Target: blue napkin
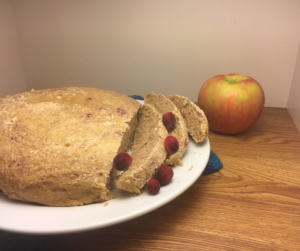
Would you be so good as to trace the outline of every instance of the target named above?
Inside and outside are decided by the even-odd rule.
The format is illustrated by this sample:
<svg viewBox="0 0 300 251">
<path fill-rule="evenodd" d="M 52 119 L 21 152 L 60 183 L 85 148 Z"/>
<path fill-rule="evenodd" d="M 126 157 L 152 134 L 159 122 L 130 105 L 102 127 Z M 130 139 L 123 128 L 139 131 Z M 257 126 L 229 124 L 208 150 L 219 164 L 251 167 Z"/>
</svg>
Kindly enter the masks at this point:
<svg viewBox="0 0 300 251">
<path fill-rule="evenodd" d="M 220 160 L 216 154 L 211 150 L 209 159 L 206 167 L 204 171 L 203 170 L 203 174 L 208 174 L 216 172 L 222 168 L 223 166 L 222 162 Z M 138 95 L 130 95 L 128 96 L 138 100 L 144 100 L 144 98 L 142 96 Z"/>
<path fill-rule="evenodd" d="M 144 100 L 144 98 L 142 96 L 138 95 L 130 95 L 128 96 L 138 100 Z"/>
<path fill-rule="evenodd" d="M 204 168 L 203 174 L 208 174 L 216 172 L 222 168 L 223 166 L 222 162 L 220 160 L 216 154 L 211 150 L 210 152 L 210 156 L 207 164 L 205 170 Z"/>
</svg>

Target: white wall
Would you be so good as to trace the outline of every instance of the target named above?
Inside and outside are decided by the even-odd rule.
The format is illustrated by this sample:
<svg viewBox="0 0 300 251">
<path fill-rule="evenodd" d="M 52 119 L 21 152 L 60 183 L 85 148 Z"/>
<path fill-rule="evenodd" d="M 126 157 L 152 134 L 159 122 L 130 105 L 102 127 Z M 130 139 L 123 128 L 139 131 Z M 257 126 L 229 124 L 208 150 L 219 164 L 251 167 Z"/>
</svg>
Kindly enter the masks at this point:
<svg viewBox="0 0 300 251">
<path fill-rule="evenodd" d="M 26 86 L 24 74 L 22 68 L 19 49 L 17 39 L 15 26 L 12 9 L 11 1 L 0 0 L 0 98 L 4 97 L 8 94 L 14 94 L 20 92 L 26 91 Z"/>
<path fill-rule="evenodd" d="M 167 0 L 163 1 L 129 0 L 125 1 L 111 0 L 104 1 L 92 0 L 54 0 L 50 1 L 30 0 L 14 0 L 13 4 L 22 57 L 28 88 L 44 88 L 74 85 L 79 86 L 91 86 L 110 89 L 127 94 L 145 94 L 152 91 L 164 94 L 180 94 L 196 101 L 200 87 L 209 78 L 217 74 L 236 72 L 252 76 L 263 86 L 266 94 L 266 106 L 286 107 L 300 39 L 300 0 Z"/>
<path fill-rule="evenodd" d="M 287 108 L 293 120 L 299 131 L 300 131 L 300 42 L 298 52 L 297 61 L 295 66 L 293 79 L 290 91 L 289 99 L 288 101 Z"/>
</svg>

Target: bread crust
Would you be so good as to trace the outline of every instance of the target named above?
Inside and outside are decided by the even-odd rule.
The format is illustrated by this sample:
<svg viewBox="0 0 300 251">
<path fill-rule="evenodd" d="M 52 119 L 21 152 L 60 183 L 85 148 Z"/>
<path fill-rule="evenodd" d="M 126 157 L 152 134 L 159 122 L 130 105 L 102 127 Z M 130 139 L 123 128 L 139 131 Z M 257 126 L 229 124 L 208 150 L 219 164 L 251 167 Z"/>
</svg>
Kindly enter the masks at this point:
<svg viewBox="0 0 300 251">
<path fill-rule="evenodd" d="M 199 106 L 198 106 L 187 98 L 183 96 L 177 95 L 171 95 L 167 97 L 177 106 L 177 107 L 181 113 L 187 127 L 188 131 L 192 137 L 195 141 L 195 142 L 199 143 L 204 141 L 208 135 L 209 127 L 208 121 L 203 110 L 201 110 Z"/>
<path fill-rule="evenodd" d="M 125 190 L 129 192 L 140 193 L 140 191 L 144 186 L 153 176 L 157 168 L 162 165 L 167 155 L 164 145 L 164 140 L 168 135 L 168 133 L 162 122 L 161 116 L 154 107 L 150 104 L 145 103 L 139 111 L 139 121 L 135 136 L 131 154 L 132 158 L 132 163 L 128 170 L 124 172 L 118 181 L 118 188 Z"/>
<path fill-rule="evenodd" d="M 115 196 L 108 190 L 113 158 L 118 152 L 127 150 L 132 142 L 134 131 L 137 124 L 137 112 L 140 106 L 139 102 L 129 97 L 112 91 L 83 87 L 69 87 L 63 88 L 34 91 L 19 94 L 0 100 L 0 189 L 10 198 L 25 201 L 35 202 L 52 206 L 74 206 L 103 201 L 111 199 Z"/>
<path fill-rule="evenodd" d="M 145 104 L 152 104 L 157 110 L 161 116 L 161 121 L 163 115 L 168 112 L 172 112 L 176 118 L 176 127 L 168 133 L 175 137 L 176 137 L 179 143 L 179 149 L 176 153 L 172 155 L 168 155 L 164 163 L 164 164 L 169 165 L 177 166 L 178 165 L 183 166 L 181 159 L 185 152 L 187 148 L 188 140 L 189 138 L 187 129 L 183 118 L 180 112 L 174 103 L 166 97 L 160 94 L 156 94 L 152 92 L 146 95 L 145 100 Z"/>
</svg>

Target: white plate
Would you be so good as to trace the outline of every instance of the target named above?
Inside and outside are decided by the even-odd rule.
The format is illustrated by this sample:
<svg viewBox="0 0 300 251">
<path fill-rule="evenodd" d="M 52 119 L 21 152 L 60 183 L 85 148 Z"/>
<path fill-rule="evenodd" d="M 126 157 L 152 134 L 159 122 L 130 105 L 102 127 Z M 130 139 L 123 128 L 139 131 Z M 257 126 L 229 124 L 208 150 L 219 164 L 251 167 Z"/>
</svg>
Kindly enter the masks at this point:
<svg viewBox="0 0 300 251">
<path fill-rule="evenodd" d="M 199 177 L 202 173 L 208 161 L 210 153 L 210 144 L 208 138 L 203 142 L 197 145 L 191 138 L 186 153 L 182 159 L 184 166 L 178 166 L 173 168 L 174 174 L 172 181 L 168 185 L 161 187 L 160 192 L 156 195 L 151 195 L 146 191 L 137 196 L 133 197 L 126 196 L 116 188 L 115 191 L 119 197 L 107 202 L 74 207 L 52 207 L 33 204 L 10 200 L 0 191 L 0 229 L 13 232 L 32 234 L 58 234 L 78 232 L 101 228 L 113 225 L 136 218 L 154 210 L 164 205 L 177 197 L 190 187 Z"/>
<path fill-rule="evenodd" d="M 123 196 L 116 188 L 115 192 L 119 193 L 119 197 L 110 201 L 101 203 L 74 207 L 51 207 L 21 202 L 8 199 L 1 191 L 0 194 L 0 229 L 14 232 L 36 234 L 56 234 L 77 232 L 101 228 L 116 224 L 138 217 L 154 210 L 160 207 L 174 199 L 190 187 L 199 177 L 202 173 L 208 161 L 210 150 L 209 140 L 207 138 L 203 143 L 197 144 L 191 139 L 186 152 L 183 158 L 184 166 L 173 167 L 174 175 L 170 184 L 163 186 L 158 195 L 151 195 L 146 191 L 135 197 Z"/>
</svg>

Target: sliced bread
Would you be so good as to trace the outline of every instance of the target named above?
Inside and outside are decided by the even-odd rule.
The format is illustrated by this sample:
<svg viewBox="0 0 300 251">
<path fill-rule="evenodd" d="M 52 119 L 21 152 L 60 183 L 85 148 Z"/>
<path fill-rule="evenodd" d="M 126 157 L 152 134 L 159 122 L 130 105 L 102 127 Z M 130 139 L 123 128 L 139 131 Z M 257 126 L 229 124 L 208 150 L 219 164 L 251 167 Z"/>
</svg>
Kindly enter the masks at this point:
<svg viewBox="0 0 300 251">
<path fill-rule="evenodd" d="M 187 129 L 183 118 L 180 112 L 176 106 L 171 100 L 160 94 L 150 93 L 145 96 L 145 104 L 152 104 L 157 110 L 161 116 L 161 121 L 163 115 L 168 112 L 172 112 L 176 118 L 176 127 L 170 131 L 169 130 L 169 135 L 176 137 L 179 143 L 179 149 L 176 153 L 172 155 L 168 155 L 165 161 L 165 165 L 172 165 L 174 166 L 179 165 L 183 165 L 181 159 L 185 152 L 187 148 L 188 140 L 189 138 Z"/>
<path fill-rule="evenodd" d="M 187 127 L 188 131 L 194 140 L 198 143 L 204 141 L 208 135 L 209 128 L 208 121 L 203 111 L 195 103 L 191 101 L 187 98 L 179 95 L 171 95 L 167 97 L 177 106 L 177 107 L 181 113 Z"/>
<path fill-rule="evenodd" d="M 117 185 L 118 188 L 131 192 L 140 193 L 140 191 L 144 186 L 153 176 L 156 169 L 162 165 L 167 155 L 164 145 L 164 140 L 168 135 L 168 133 L 162 122 L 161 116 L 151 104 L 147 104 L 145 103 L 139 111 L 139 120 L 137 129 L 135 134 L 134 143 L 131 154 L 132 158 L 132 163 L 128 170 L 125 171 L 119 179 Z"/>
</svg>

